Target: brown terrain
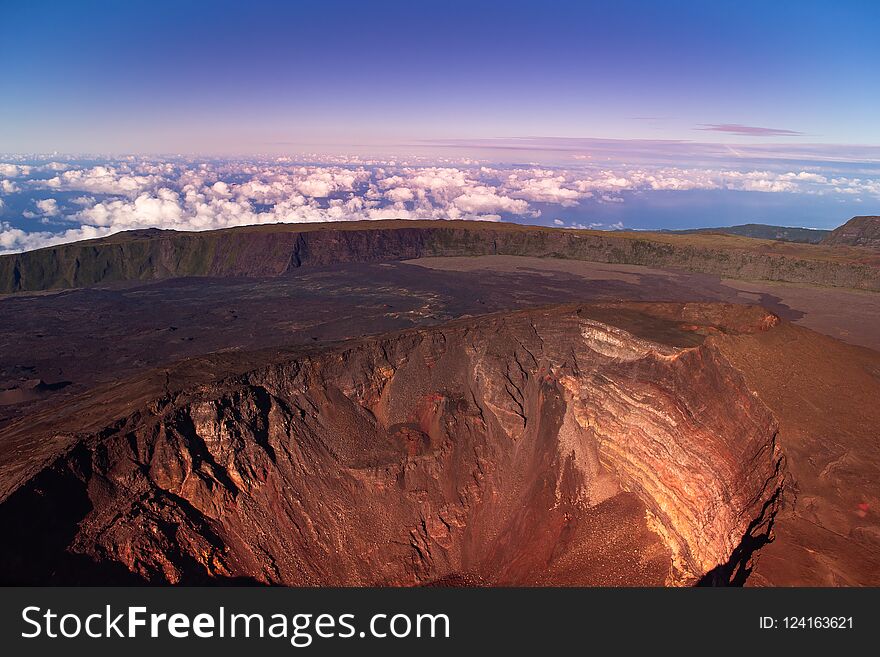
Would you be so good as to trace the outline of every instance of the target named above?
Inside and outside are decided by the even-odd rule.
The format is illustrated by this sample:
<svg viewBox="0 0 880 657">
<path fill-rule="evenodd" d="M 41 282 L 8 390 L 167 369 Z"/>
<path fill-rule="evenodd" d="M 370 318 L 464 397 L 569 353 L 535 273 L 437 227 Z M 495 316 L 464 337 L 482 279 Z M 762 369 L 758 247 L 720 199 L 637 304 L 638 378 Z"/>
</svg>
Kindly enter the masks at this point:
<svg viewBox="0 0 880 657">
<path fill-rule="evenodd" d="M 400 230 L 325 229 L 296 233 L 297 259 L 275 245 L 277 261 L 299 262 L 289 270 L 178 275 L 181 263 L 148 274 L 112 269 L 121 245 L 154 237 L 108 238 L 103 246 L 58 247 L 90 252 L 106 274 L 84 287 L 59 290 L 55 273 L 37 290 L 0 297 L 0 525 L 17 530 L 0 548 L 0 581 L 30 584 L 168 583 L 255 583 L 293 585 L 877 585 L 880 581 L 880 522 L 878 516 L 880 357 L 880 305 L 871 287 L 879 255 L 868 246 L 783 244 L 804 261 L 834 263 L 834 288 L 796 280 L 795 271 L 823 272 L 813 265 L 774 266 L 780 247 L 734 236 L 741 268 L 639 263 L 546 252 L 548 238 L 535 245 L 533 231 L 504 225 L 474 227 L 478 246 L 490 229 L 496 246 L 491 254 L 433 254 L 436 246 L 382 251 L 368 250 L 400 242 Z M 310 264 L 301 237 L 314 232 L 342 250 L 338 264 L 324 247 Z M 668 236 L 685 251 L 717 235 Z M 169 246 L 143 246 L 152 267 Z M 43 271 L 63 271 L 64 253 L 42 263 Z M 518 254 L 503 253 L 503 236 L 520 241 Z M 20 274 L 29 254 L 14 257 Z"/>
<path fill-rule="evenodd" d="M 823 239 L 822 243 L 828 245 L 880 248 L 880 216 L 861 216 L 855 217 L 845 224 L 835 230 L 829 235 Z"/>
<path fill-rule="evenodd" d="M 88 286 L 118 281 L 153 280 L 191 276 L 230 277 L 270 277 L 286 275 L 302 267 L 392 261 L 437 256 L 514 255 L 669 268 L 736 278 L 782 281 L 880 291 L 880 253 L 858 238 L 845 245 L 806 244 L 712 233 L 682 234 L 638 232 L 610 232 L 540 227 L 487 222 L 449 221 L 371 221 L 322 224 L 272 224 L 193 233 L 152 229 L 119 233 L 112 236 L 0 257 L 0 294 Z M 867 233 L 872 224 L 860 224 L 855 234 Z"/>
</svg>

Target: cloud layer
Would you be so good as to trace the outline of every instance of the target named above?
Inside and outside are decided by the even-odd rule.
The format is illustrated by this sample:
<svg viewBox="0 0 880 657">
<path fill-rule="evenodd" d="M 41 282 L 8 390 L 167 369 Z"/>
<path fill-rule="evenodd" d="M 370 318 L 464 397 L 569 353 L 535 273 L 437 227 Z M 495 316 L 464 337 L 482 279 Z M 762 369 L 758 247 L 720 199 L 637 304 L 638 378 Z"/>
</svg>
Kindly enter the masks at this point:
<svg viewBox="0 0 880 657">
<path fill-rule="evenodd" d="M 335 158 L 303 164 L 284 159 L 232 161 L 136 158 L 97 162 L 0 161 L 0 252 L 13 252 L 127 230 L 153 227 L 182 230 L 208 230 L 249 224 L 294 223 L 388 219 L 484 220 L 509 219 L 582 228 L 621 228 L 623 224 L 563 221 L 549 213 L 557 209 L 625 203 L 629 195 L 700 190 L 722 190 L 770 194 L 781 193 L 880 199 L 880 179 L 872 174 L 841 175 L 822 169 L 644 166 L 600 166 L 587 162 L 568 167 L 528 165 L 492 165 L 471 161 L 431 163 Z"/>
</svg>

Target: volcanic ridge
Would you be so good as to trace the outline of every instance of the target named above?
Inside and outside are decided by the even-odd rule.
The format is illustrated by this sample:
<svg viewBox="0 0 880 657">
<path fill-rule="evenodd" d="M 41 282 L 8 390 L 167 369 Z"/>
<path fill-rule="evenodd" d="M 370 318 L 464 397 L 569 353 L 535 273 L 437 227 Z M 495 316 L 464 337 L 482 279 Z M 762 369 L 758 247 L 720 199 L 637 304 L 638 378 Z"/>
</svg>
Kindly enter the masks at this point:
<svg viewBox="0 0 880 657">
<path fill-rule="evenodd" d="M 201 233 L 145 230 L 1 257 L 0 375 L 0 525 L 16 530 L 0 547 L 0 582 L 17 584 L 250 584 L 322 586 L 671 585 L 875 585 L 880 583 L 880 499 L 873 484 L 879 479 L 880 357 L 869 325 L 880 284 L 880 255 L 873 241 L 876 217 L 857 217 L 815 245 L 715 234 L 605 233 L 470 222 L 379 222 L 307 226 L 255 226 Z"/>
</svg>

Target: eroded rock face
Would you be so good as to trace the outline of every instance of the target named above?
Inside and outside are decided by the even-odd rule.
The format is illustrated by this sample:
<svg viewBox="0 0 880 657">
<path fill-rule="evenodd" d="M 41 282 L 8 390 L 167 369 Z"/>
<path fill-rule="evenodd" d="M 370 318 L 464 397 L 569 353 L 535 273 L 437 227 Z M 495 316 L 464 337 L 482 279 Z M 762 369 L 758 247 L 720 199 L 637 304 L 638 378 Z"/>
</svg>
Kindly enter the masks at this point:
<svg viewBox="0 0 880 657">
<path fill-rule="evenodd" d="M 880 248 L 880 216 L 858 216 L 851 219 L 833 231 L 823 240 L 823 244 L 839 246 L 856 246 L 867 247 L 876 249 Z"/>
<path fill-rule="evenodd" d="M 250 226 L 193 233 L 172 231 L 134 231 L 103 238 L 43 248 L 35 251 L 0 256 L 0 294 L 98 285 L 122 281 L 145 281 L 190 276 L 231 277 L 277 277 L 303 266 L 384 262 L 435 256 L 509 255 L 558 258 L 670 268 L 744 279 L 772 280 L 880 290 L 880 262 L 876 257 L 813 245 L 798 245 L 736 239 L 722 235 L 709 236 L 611 232 L 546 228 L 513 224 L 458 221 L 412 221 L 406 220 Z M 825 242 L 839 244 L 833 234 Z"/>
<path fill-rule="evenodd" d="M 21 538 L 3 546 L 3 579 L 32 581 L 127 581 L 188 583 L 234 579 L 287 585 L 415 585 L 435 583 L 528 584 L 689 584 L 707 576 L 716 584 L 742 580 L 748 571 L 752 546 L 767 539 L 783 486 L 782 457 L 775 443 L 776 421 L 711 343 L 677 347 L 633 334 L 634 326 L 609 323 L 614 307 L 600 311 L 568 307 L 491 316 L 309 352 L 238 376 L 168 395 L 99 431 L 79 436 L 75 446 L 0 503 L 0 520 L 21 526 Z M 714 322 L 675 324 L 687 331 L 763 330 L 776 319 L 758 310 L 732 324 L 722 312 Z M 58 517 L 51 537 L 27 516 L 37 510 Z M 652 321 L 668 325 L 663 313 L 696 320 L 694 307 L 654 312 Z"/>
</svg>

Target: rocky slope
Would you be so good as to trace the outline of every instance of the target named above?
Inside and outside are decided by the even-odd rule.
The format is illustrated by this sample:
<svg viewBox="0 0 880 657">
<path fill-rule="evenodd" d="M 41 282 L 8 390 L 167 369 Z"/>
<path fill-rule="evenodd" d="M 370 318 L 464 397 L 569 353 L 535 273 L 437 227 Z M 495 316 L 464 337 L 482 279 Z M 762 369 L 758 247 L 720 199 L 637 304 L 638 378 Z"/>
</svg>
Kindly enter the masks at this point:
<svg viewBox="0 0 880 657">
<path fill-rule="evenodd" d="M 868 247 L 875 249 L 880 249 L 880 216 L 857 216 L 835 230 L 821 242 L 826 245 Z"/>
<path fill-rule="evenodd" d="M 686 229 L 665 231 L 677 234 L 712 233 L 732 235 L 761 239 L 817 244 L 830 234 L 831 230 L 824 230 L 762 224 L 745 224 L 723 227 Z"/>
<path fill-rule="evenodd" d="M 748 335 L 727 334 L 713 338 L 713 342 L 744 376 L 748 385 L 772 411 L 779 423 L 778 441 L 785 453 L 788 482 L 786 489 L 786 510 L 778 516 L 774 526 L 775 541 L 761 549 L 761 562 L 749 578 L 748 585 L 799 586 L 880 586 L 880 451 L 877 430 L 880 420 L 880 352 L 843 343 L 785 321 L 772 330 Z"/>
<path fill-rule="evenodd" d="M 683 269 L 734 278 L 774 280 L 880 290 L 880 258 L 857 250 L 708 234 L 684 235 L 567 230 L 482 222 L 380 221 L 301 225 L 282 224 L 193 233 L 151 230 L 122 233 L 106 238 L 46 248 L 20 254 L 0 256 L 0 293 L 86 286 L 117 281 L 158 279 L 186 276 L 278 276 L 304 265 L 327 265 L 345 262 L 380 262 L 424 257 L 498 254 L 549 257 Z"/>
<path fill-rule="evenodd" d="M 707 336 L 762 332 L 779 321 L 761 309 L 709 304 L 603 304 L 559 307 L 493 315 L 309 350 L 229 354 L 207 357 L 89 395 L 46 417 L 34 416 L 9 427 L 0 451 L 0 526 L 18 528 L 0 547 L 0 579 L 32 583 L 207 582 L 241 581 L 293 585 L 419 584 L 469 582 L 488 584 L 635 584 L 742 583 L 752 566 L 754 550 L 768 540 L 784 485 L 783 457 L 776 443 L 777 421 Z"/>
</svg>

